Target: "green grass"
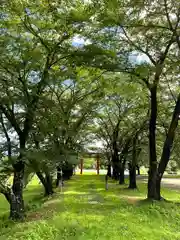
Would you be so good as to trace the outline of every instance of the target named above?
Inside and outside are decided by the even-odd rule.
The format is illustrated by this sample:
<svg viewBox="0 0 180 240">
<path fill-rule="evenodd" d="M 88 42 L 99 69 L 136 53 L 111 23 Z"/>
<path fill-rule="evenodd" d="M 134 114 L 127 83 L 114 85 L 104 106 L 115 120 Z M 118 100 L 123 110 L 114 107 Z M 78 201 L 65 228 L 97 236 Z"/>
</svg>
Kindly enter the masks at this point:
<svg viewBox="0 0 180 240">
<path fill-rule="evenodd" d="M 144 200 L 146 196 L 146 186 L 143 182 L 138 184 L 139 190 L 127 190 L 125 186 L 121 187 L 112 181 L 110 182 L 108 192 L 104 188 L 104 176 L 86 175 L 80 176 L 76 176 L 65 185 L 64 193 L 57 192 L 54 196 L 48 199 L 43 199 L 41 194 L 42 190 L 41 186 L 35 181 L 28 187 L 24 194 L 29 209 L 27 213 L 26 222 L 20 223 L 15 223 L 11 222 L 7 219 L 8 209 L 8 205 L 1 195 L 0 202 L 0 209 L 1 213 L 0 224 L 0 240 L 9 240 L 13 239 L 24 240 L 87 240 L 131 240 L 135 239 L 144 240 L 180 240 L 180 192 L 175 190 L 163 189 L 163 196 L 173 202 L 157 202 L 151 203 Z"/>
</svg>

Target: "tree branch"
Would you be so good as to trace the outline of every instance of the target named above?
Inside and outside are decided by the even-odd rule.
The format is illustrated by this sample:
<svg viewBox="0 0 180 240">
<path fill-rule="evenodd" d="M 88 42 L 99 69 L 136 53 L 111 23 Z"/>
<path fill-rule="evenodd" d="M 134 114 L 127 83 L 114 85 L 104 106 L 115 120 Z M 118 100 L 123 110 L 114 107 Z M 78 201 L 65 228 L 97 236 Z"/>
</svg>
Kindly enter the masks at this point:
<svg viewBox="0 0 180 240">
<path fill-rule="evenodd" d="M 19 126 L 16 120 L 14 113 L 8 106 L 4 106 L 4 105 L 0 103 L 0 109 L 4 114 L 15 130 L 17 133 L 19 137 L 22 133 L 22 131 Z"/>
<path fill-rule="evenodd" d="M 10 161 L 11 159 L 12 151 L 11 140 L 8 133 L 4 123 L 3 117 L 1 112 L 0 114 L 0 120 L 2 127 L 3 131 L 5 135 L 8 147 L 8 157 Z"/>
<path fill-rule="evenodd" d="M 130 44 L 135 47 L 135 48 L 143 53 L 148 56 L 148 57 L 155 66 L 156 64 L 156 62 L 148 51 L 143 50 L 140 46 L 136 45 L 130 38 L 127 33 L 125 29 L 122 27 L 123 32 L 127 39 Z"/>
</svg>

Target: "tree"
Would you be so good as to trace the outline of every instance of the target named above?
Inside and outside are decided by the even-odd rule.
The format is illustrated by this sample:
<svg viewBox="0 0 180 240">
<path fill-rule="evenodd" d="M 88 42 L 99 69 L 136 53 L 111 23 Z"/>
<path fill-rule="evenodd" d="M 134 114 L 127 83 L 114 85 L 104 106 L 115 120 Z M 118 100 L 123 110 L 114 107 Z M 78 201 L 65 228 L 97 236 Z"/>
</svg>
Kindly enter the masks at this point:
<svg viewBox="0 0 180 240">
<path fill-rule="evenodd" d="M 167 1 L 156 1 L 152 6 L 147 2 L 141 2 L 134 4 L 130 1 L 122 2 L 124 1 L 103 1 L 103 4 L 99 6 L 101 10 L 97 17 L 99 21 L 99 31 L 96 31 L 96 35 L 91 37 L 98 42 L 99 46 L 107 50 L 114 49 L 114 54 L 115 58 L 108 56 L 104 54 L 102 58 L 105 64 L 99 64 L 99 56 L 97 56 L 97 61 L 93 59 L 93 66 L 115 72 L 119 71 L 128 74 L 136 80 L 144 84 L 147 88 L 149 92 L 150 109 L 149 130 L 149 168 L 148 191 L 148 198 L 153 199 L 160 199 L 160 196 L 156 180 L 158 175 L 158 167 L 156 143 L 156 128 L 158 112 L 158 107 L 157 96 L 159 93 L 159 89 L 166 80 L 166 76 L 170 74 L 170 69 L 174 68 L 173 73 L 177 72 L 173 79 L 175 83 L 178 70 L 177 65 L 177 48 L 179 45 L 179 33 L 178 28 L 180 19 L 179 16 L 179 7 L 176 1 L 171 0 Z M 103 33 L 108 36 L 108 43 L 104 42 L 101 45 L 98 41 L 102 38 Z M 137 61 L 137 56 L 141 56 L 142 62 Z M 111 62 L 110 58 L 114 58 Z M 134 57 L 135 61 L 131 61 Z"/>
<path fill-rule="evenodd" d="M 147 106 L 144 104 L 146 97 L 142 88 L 138 85 L 134 85 L 134 83 L 130 83 L 128 78 L 121 74 L 115 74 L 112 77 L 108 72 L 107 77 L 105 74 L 104 76 L 106 80 L 106 87 L 105 89 L 106 95 L 98 110 L 98 113 L 93 124 L 98 126 L 94 130 L 95 136 L 101 141 L 103 141 L 104 146 L 109 163 L 111 162 L 113 168 L 113 172 L 112 176 L 122 184 L 124 183 L 124 171 L 127 157 L 130 148 L 132 144 L 132 140 L 135 128 L 140 118 L 142 118 L 145 113 L 141 111 Z"/>
<path fill-rule="evenodd" d="M 10 217 L 13 219 L 22 219 L 24 215 L 23 186 L 23 180 L 25 164 L 24 159 L 26 149 L 26 145 L 32 128 L 40 99 L 48 83 L 59 76 L 64 72 L 64 68 L 67 64 L 67 60 L 69 56 L 67 49 L 75 48 L 71 44 L 73 36 L 79 32 L 84 28 L 85 22 L 91 16 L 81 19 L 77 19 L 76 13 L 78 5 L 72 9 L 65 8 L 70 4 L 62 2 L 63 13 L 58 11 L 57 1 L 52 5 L 42 1 L 40 5 L 26 1 L 18 1 L 14 0 L 3 3 L 1 16 L 3 21 L 2 32 L 1 63 L 0 67 L 1 77 L 1 92 L 2 90 L 0 109 L 4 114 L 16 132 L 19 138 L 19 154 L 17 162 L 13 163 L 14 174 L 12 190 L 13 194 L 13 201 L 11 201 L 11 206 Z M 78 22 L 81 24 L 77 27 Z"/>
</svg>

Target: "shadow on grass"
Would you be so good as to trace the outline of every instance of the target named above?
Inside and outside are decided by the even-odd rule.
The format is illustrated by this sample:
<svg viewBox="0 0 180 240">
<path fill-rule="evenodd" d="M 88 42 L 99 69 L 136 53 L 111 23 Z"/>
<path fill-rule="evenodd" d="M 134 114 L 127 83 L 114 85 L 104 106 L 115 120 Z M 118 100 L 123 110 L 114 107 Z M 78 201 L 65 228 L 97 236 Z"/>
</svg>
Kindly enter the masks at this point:
<svg viewBox="0 0 180 240">
<path fill-rule="evenodd" d="M 6 211 L 2 214 L 0 216 L 0 232 L 2 233 L 4 228 L 5 232 L 6 230 L 6 229 L 14 227 L 18 224 L 20 223 L 27 222 L 29 214 L 35 215 L 35 212 L 41 211 L 43 209 L 48 210 L 46 206 L 44 208 L 44 204 L 49 201 L 57 198 L 58 193 L 56 191 L 52 196 L 46 197 L 44 197 L 43 187 L 40 185 L 36 186 L 30 186 L 26 189 L 24 191 L 25 211 L 25 217 L 24 221 L 19 222 L 15 222 L 9 219 L 9 204 L 6 204 Z M 48 217 L 46 213 L 45 216 L 46 219 Z M 49 213 L 49 211 L 46 212 Z"/>
<path fill-rule="evenodd" d="M 148 217 L 149 213 L 156 216 L 153 207 L 161 214 L 164 214 L 163 208 L 166 204 L 161 204 L 141 198 L 145 198 L 144 189 L 145 191 L 144 184 L 140 185 L 140 188 L 132 190 L 126 187 L 120 185 L 113 181 L 109 181 L 109 189 L 105 191 L 105 185 L 104 176 L 87 175 L 83 176 L 75 176 L 72 180 L 65 182 L 64 193 L 62 194 L 58 191 L 52 196 L 48 198 L 43 196 L 43 189 L 40 185 L 31 187 L 24 191 L 26 201 L 28 202 L 27 207 L 27 216 L 25 220 L 26 222 L 30 222 L 53 219 L 57 215 L 64 214 L 67 216 L 71 214 L 76 217 L 81 215 L 94 216 L 102 216 L 104 219 L 107 215 L 116 213 L 123 217 L 130 217 L 135 214 L 142 214 Z M 8 228 L 15 229 L 17 223 L 12 223 L 5 217 L 0 223 L 0 231 L 6 235 L 8 231 Z M 172 203 L 170 200 L 167 203 Z M 178 207 L 180 203 L 177 203 Z"/>
</svg>

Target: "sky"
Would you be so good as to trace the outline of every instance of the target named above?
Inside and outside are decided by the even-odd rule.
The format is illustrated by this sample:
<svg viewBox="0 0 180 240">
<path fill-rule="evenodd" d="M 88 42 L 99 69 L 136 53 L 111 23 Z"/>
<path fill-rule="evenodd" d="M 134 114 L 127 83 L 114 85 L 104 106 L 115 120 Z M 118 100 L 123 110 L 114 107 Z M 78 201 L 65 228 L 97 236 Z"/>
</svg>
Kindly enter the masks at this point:
<svg viewBox="0 0 180 240">
<path fill-rule="evenodd" d="M 78 47 L 84 47 L 82 46 L 87 45 L 91 43 L 90 41 L 85 39 L 79 35 L 75 35 L 77 36 L 73 37 L 72 41 L 72 45 Z"/>
<path fill-rule="evenodd" d="M 130 54 L 129 59 L 133 64 L 133 62 L 137 64 L 140 64 L 145 62 L 150 63 L 150 60 L 147 55 L 141 53 L 137 51 L 134 51 Z M 79 35 L 75 35 L 77 36 L 73 37 L 72 41 L 72 45 L 76 47 L 80 47 L 80 48 L 91 43 L 90 40 L 86 39 L 85 39 Z"/>
</svg>

